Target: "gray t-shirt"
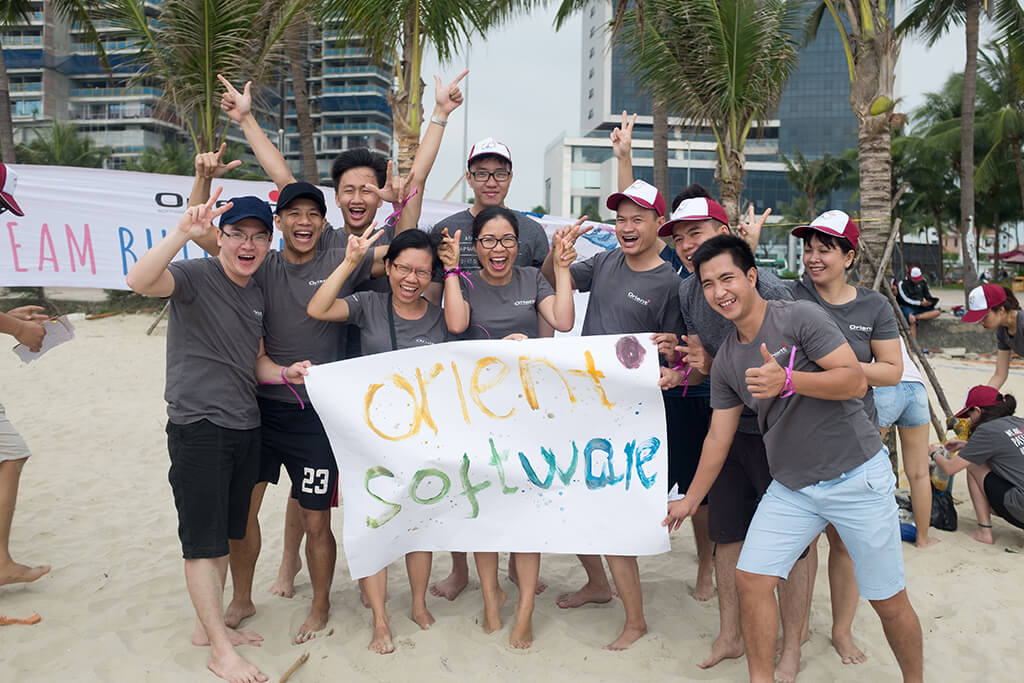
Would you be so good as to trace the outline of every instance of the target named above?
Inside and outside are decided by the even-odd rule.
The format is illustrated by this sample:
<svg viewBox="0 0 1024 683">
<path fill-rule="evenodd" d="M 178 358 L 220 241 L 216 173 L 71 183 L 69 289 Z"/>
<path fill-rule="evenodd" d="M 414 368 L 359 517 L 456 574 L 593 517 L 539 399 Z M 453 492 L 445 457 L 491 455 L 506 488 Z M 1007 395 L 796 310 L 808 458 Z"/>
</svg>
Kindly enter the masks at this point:
<svg viewBox="0 0 1024 683">
<path fill-rule="evenodd" d="M 546 232 L 540 224 L 528 216 L 518 213 L 519 243 L 516 265 L 541 267 L 549 251 L 550 247 Z M 461 230 L 459 267 L 463 270 L 472 271 L 480 268 L 472 237 L 472 226 L 474 217 L 468 209 L 438 221 L 433 227 L 431 233 L 436 237 L 440 236 L 444 228 L 448 228 L 448 234 L 454 238 L 455 230 Z"/>
<path fill-rule="evenodd" d="M 228 278 L 217 257 L 172 262 L 168 267 L 174 279 L 174 290 L 171 294 L 166 349 L 166 379 L 165 396 L 169 420 L 176 424 L 189 424 L 205 419 L 223 428 L 241 430 L 260 426 L 260 416 L 256 401 L 255 365 L 263 332 L 264 298 L 262 290 L 253 279 L 243 289 Z"/>
<path fill-rule="evenodd" d="M 785 398 L 754 399 L 747 388 L 745 374 L 748 369 L 759 367 L 764 363 L 760 349 L 762 342 L 782 366 L 788 366 L 792 348 L 796 349 L 793 370 L 801 372 L 818 372 L 823 371 L 814 361 L 827 355 L 847 342 L 835 322 L 823 309 L 809 302 L 768 301 L 765 316 L 759 331 L 750 343 L 740 343 L 736 333 L 730 334 L 720 348 L 712 369 L 712 408 L 725 409 L 746 405 L 755 411 L 766 448 L 770 471 L 774 478 L 789 489 L 796 490 L 818 482 L 830 480 L 864 463 L 882 449 L 878 428 L 866 417 L 861 399 L 827 400 L 795 394 Z"/>
<path fill-rule="evenodd" d="M 265 305 L 264 325 L 265 331 L 264 341 L 266 354 L 276 363 L 286 366 L 298 361 L 308 360 L 317 365 L 341 359 L 349 328 L 347 324 L 317 320 L 306 315 L 306 308 L 313 295 L 324 281 L 345 258 L 345 249 L 318 249 L 312 260 L 299 264 L 289 263 L 279 251 L 270 251 L 253 277 L 264 291 Z M 339 298 L 347 296 L 368 279 L 373 261 L 373 251 L 369 251 L 342 287 Z M 281 384 L 259 386 L 259 395 L 265 398 L 297 404 L 297 399 L 288 386 Z M 302 385 L 292 386 L 304 402 L 307 398 L 306 388 Z"/>
<path fill-rule="evenodd" d="M 554 290 L 538 268 L 514 266 L 512 278 L 508 284 L 501 286 L 489 285 L 477 270 L 467 275 L 472 286 L 460 277 L 461 292 L 470 307 L 469 326 L 461 337 L 465 339 L 501 339 L 510 334 L 519 333 L 531 338 L 539 337 L 539 303 L 554 294 Z"/>
<path fill-rule="evenodd" d="M 811 301 L 822 307 L 837 323 L 860 362 L 869 363 L 874 360 L 871 344 L 871 340 L 887 340 L 899 338 L 899 329 L 893 310 L 887 299 L 877 292 L 858 285 L 854 299 L 843 304 L 834 305 L 825 301 L 818 293 L 809 277 L 805 275 L 803 279 L 796 283 L 793 293 L 795 299 Z M 866 415 L 877 425 L 878 419 L 874 401 L 872 387 L 869 386 L 863 399 Z"/>
<path fill-rule="evenodd" d="M 990 421 L 978 426 L 970 437 L 966 446 L 959 452 L 959 456 L 972 463 L 979 464 L 987 464 L 990 469 L 1016 488 L 1005 493 L 1003 503 L 1018 521 L 1024 521 L 1024 419 L 1016 416 L 1008 416 Z"/>
<path fill-rule="evenodd" d="M 427 301 L 427 312 L 418 320 L 408 320 L 392 312 L 394 324 L 396 347 L 392 347 L 389 317 L 390 295 L 378 292 L 357 292 L 344 297 L 350 309 L 348 322 L 360 328 L 361 356 L 445 342 L 448 338 L 448 332 L 441 308 Z"/>
<path fill-rule="evenodd" d="M 1019 355 L 1024 356 L 1024 311 L 1018 311 L 1016 318 L 1016 333 L 1012 336 L 1007 332 L 1006 328 L 1000 325 L 997 329 L 996 334 L 997 348 L 1000 350 L 1011 350 L 1015 352 Z"/>
<path fill-rule="evenodd" d="M 663 261 L 656 267 L 646 271 L 634 271 L 628 265 L 621 249 L 601 252 L 586 260 L 571 264 L 570 271 L 576 287 L 581 292 L 591 292 L 581 333 L 585 336 L 595 335 L 652 332 L 680 333 L 683 329 L 679 301 L 679 279 L 672 267 Z"/>
<path fill-rule="evenodd" d="M 680 305 L 684 323 L 684 333 L 697 335 L 705 349 L 712 357 L 716 356 L 719 349 L 729 335 L 735 335 L 735 327 L 732 322 L 711 308 L 705 297 L 699 279 L 695 275 L 681 281 L 679 287 Z M 765 300 L 794 300 L 791 287 L 771 273 L 758 270 L 757 291 Z M 750 408 L 744 408 L 737 431 L 746 434 L 760 434 L 756 415 Z"/>
</svg>

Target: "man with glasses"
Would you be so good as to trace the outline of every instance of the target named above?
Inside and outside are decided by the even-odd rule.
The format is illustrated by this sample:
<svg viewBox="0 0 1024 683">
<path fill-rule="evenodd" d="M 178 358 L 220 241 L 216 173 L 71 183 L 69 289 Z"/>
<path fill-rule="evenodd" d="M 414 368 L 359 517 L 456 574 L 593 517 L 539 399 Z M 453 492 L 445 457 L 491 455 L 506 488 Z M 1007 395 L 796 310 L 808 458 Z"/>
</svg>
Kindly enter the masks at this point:
<svg viewBox="0 0 1024 683">
<path fill-rule="evenodd" d="M 169 478 L 175 501 L 187 588 L 198 618 L 191 643 L 210 647 L 209 670 L 227 681 L 266 681 L 267 677 L 235 651 L 237 645 L 259 645 L 263 638 L 251 631 L 228 628 L 221 610 L 230 546 L 245 536 L 250 496 L 260 468 L 260 413 L 256 398 L 257 381 L 303 384 L 309 361 L 278 365 L 265 354 L 263 344 L 264 294 L 252 277 L 269 253 L 273 221 L 269 205 L 257 197 L 240 197 L 215 209 L 220 188 L 203 204 L 190 206 L 174 229 L 138 259 L 126 277 L 129 287 L 140 294 L 170 298 L 165 396 L 168 415 Z M 209 234 L 218 215 L 221 219 L 217 234 L 218 256 L 172 261 L 189 240 Z"/>
</svg>

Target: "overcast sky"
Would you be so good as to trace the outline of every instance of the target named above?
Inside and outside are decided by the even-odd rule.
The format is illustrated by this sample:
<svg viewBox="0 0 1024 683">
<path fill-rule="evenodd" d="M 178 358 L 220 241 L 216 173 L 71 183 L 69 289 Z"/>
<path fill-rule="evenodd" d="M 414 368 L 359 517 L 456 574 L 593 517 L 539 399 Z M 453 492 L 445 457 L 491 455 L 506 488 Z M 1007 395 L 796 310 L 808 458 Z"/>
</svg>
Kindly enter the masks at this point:
<svg viewBox="0 0 1024 683">
<path fill-rule="evenodd" d="M 513 155 L 515 175 L 506 204 L 513 208 L 526 211 L 543 202 L 543 160 L 545 148 L 562 133 L 579 135 L 581 24 L 577 15 L 557 34 L 553 27 L 553 9 L 526 14 L 482 40 L 476 39 L 456 62 L 441 67 L 433 53 L 425 57 L 423 74 L 428 86 L 423 95 L 428 116 L 433 104 L 433 73 L 439 74 L 446 83 L 468 64 L 471 74 L 462 82 L 468 89 L 466 104 L 453 115 L 427 187 L 427 197 L 441 199 L 464 172 L 463 126 L 468 113 L 468 145 L 490 135 L 508 144 Z M 909 112 L 922 102 L 924 93 L 938 90 L 950 74 L 963 69 L 965 56 L 963 29 L 927 48 L 917 38 L 904 41 L 897 73 L 897 95 L 903 99 L 899 110 Z M 981 45 L 985 44 L 988 32 L 983 24 Z M 449 198 L 461 199 L 461 188 Z"/>
</svg>

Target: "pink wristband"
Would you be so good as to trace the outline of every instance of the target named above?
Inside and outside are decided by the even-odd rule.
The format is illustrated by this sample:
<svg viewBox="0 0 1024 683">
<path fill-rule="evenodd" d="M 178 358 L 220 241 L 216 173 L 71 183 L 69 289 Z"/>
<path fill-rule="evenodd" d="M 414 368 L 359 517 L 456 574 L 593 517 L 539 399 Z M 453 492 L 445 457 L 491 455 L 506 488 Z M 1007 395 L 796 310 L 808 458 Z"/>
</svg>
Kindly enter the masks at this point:
<svg viewBox="0 0 1024 683">
<path fill-rule="evenodd" d="M 280 374 L 282 383 L 287 386 L 299 402 L 300 408 L 304 410 L 305 405 L 301 397 L 288 380 L 285 375 L 286 367 L 282 365 Z M 269 385 L 278 384 L 277 382 L 260 382 L 259 385 Z"/>
<path fill-rule="evenodd" d="M 444 278 L 446 279 L 451 276 L 456 276 L 460 277 L 466 281 L 469 285 L 471 289 L 475 289 L 475 287 L 465 271 L 458 267 L 444 271 Z"/>
<path fill-rule="evenodd" d="M 794 394 L 795 392 L 792 385 L 792 375 L 796 349 L 793 345 L 791 352 L 788 366 L 785 368 L 786 374 L 786 379 L 783 387 L 779 394 L 780 398 L 786 398 Z"/>
<path fill-rule="evenodd" d="M 683 364 L 681 360 L 680 362 L 670 368 L 674 370 L 679 370 L 683 371 L 683 383 L 682 381 L 683 390 L 682 395 L 685 397 L 687 393 L 688 389 L 687 379 L 693 367 Z"/>
</svg>

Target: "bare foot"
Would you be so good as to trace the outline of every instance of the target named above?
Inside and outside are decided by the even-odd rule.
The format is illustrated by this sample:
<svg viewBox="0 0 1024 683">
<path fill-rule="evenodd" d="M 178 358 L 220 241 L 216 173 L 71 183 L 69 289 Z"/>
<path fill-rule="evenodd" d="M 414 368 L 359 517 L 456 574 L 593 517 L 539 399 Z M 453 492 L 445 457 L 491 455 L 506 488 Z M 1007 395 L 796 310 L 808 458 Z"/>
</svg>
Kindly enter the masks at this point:
<svg viewBox="0 0 1024 683">
<path fill-rule="evenodd" d="M 231 683 L 262 683 L 269 679 L 257 668 L 245 660 L 233 650 L 217 654 L 212 654 L 208 664 L 209 670 L 217 676 Z"/>
<path fill-rule="evenodd" d="M 980 528 L 975 530 L 970 530 L 966 532 L 968 536 L 977 541 L 986 544 L 994 544 L 991 528 Z"/>
<path fill-rule="evenodd" d="M 922 549 L 929 547 L 936 544 L 940 542 L 940 539 L 928 536 L 923 536 L 920 534 L 918 534 L 915 544 L 916 547 Z"/>
<path fill-rule="evenodd" d="M 800 669 L 800 649 L 788 650 L 783 652 L 776 665 L 774 675 L 775 681 L 783 683 L 795 683 L 798 674 Z"/>
<path fill-rule="evenodd" d="M 395 648 L 392 639 L 392 635 L 389 624 L 386 620 L 373 625 L 373 630 L 372 637 L 367 649 L 375 652 L 379 654 L 388 654 L 393 652 Z"/>
<path fill-rule="evenodd" d="M 224 617 L 225 625 L 232 629 L 236 628 L 245 619 L 251 617 L 257 612 L 254 603 L 250 600 L 245 602 L 232 600 L 229 604 Z"/>
<path fill-rule="evenodd" d="M 302 567 L 301 559 L 296 558 L 294 563 L 283 561 L 279 568 L 279 574 L 270 589 L 270 593 L 287 598 L 292 598 L 294 595 L 294 581 L 296 576 Z"/>
<path fill-rule="evenodd" d="M 50 565 L 43 565 L 31 567 L 13 562 L 0 568 L 0 585 L 4 585 L 18 583 L 28 583 L 33 582 L 49 572 L 51 569 Z"/>
<path fill-rule="evenodd" d="M 720 636 L 713 642 L 709 656 L 703 662 L 699 664 L 699 668 L 706 669 L 711 668 L 725 659 L 732 659 L 744 656 L 744 647 L 742 638 L 733 639 Z"/>
<path fill-rule="evenodd" d="M 646 634 L 647 629 L 645 625 L 639 628 L 629 627 L 625 628 L 618 638 L 617 638 L 602 649 L 613 651 L 620 651 L 626 649 Z"/>
<path fill-rule="evenodd" d="M 258 633 L 250 629 L 234 629 L 228 628 L 230 641 L 233 646 L 248 646 L 261 647 L 264 638 Z M 191 641 L 194 646 L 201 647 L 209 646 L 210 642 L 208 637 L 201 625 L 197 622 Z"/>
<path fill-rule="evenodd" d="M 325 608 L 311 607 L 309 614 L 306 620 L 300 628 L 294 640 L 295 644 L 302 644 L 312 639 L 316 636 L 317 632 L 321 631 L 326 627 L 329 615 L 329 605 Z"/>
<path fill-rule="evenodd" d="M 455 599 L 468 585 L 468 573 L 466 574 L 452 572 L 448 577 L 430 586 L 430 593 L 436 597 L 444 597 L 450 601 Z"/>
<path fill-rule="evenodd" d="M 510 561 L 508 576 L 510 582 L 519 587 L 518 576 L 514 570 L 514 566 Z M 548 584 L 539 577 L 535 590 L 535 595 L 539 595 L 545 591 L 548 587 Z"/>
<path fill-rule="evenodd" d="M 713 579 L 713 570 L 709 567 L 706 571 L 701 568 L 698 569 L 698 574 L 695 587 L 693 594 L 694 599 L 698 601 L 707 601 L 714 597 L 715 593 L 715 589 Z"/>
<path fill-rule="evenodd" d="M 515 623 L 510 635 L 509 642 L 511 647 L 517 649 L 526 649 L 530 647 L 533 641 L 532 626 L 532 610 L 526 610 L 517 606 L 515 617 Z"/>
<path fill-rule="evenodd" d="M 854 643 L 851 634 L 843 636 L 839 636 L 833 632 L 832 638 L 832 642 L 835 649 L 842 659 L 843 664 L 857 664 L 864 663 L 867 659 L 867 655 L 862 652 Z"/>
<path fill-rule="evenodd" d="M 424 608 L 418 611 L 414 606 L 411 613 L 411 618 L 421 629 L 426 630 L 430 628 L 436 621 L 428 609 Z"/>
<path fill-rule="evenodd" d="M 501 620 L 500 611 L 507 599 L 506 593 L 499 588 L 496 596 L 489 600 L 485 598 L 485 609 L 483 625 L 482 626 L 484 633 L 489 634 L 498 630 L 502 627 Z"/>
<path fill-rule="evenodd" d="M 557 601 L 557 605 L 561 608 L 575 608 L 590 603 L 594 603 L 601 604 L 609 602 L 612 598 L 613 594 L 610 587 L 598 588 L 591 587 L 589 583 L 574 593 L 564 593 L 558 596 Z"/>
</svg>

